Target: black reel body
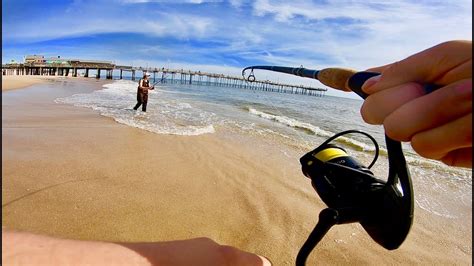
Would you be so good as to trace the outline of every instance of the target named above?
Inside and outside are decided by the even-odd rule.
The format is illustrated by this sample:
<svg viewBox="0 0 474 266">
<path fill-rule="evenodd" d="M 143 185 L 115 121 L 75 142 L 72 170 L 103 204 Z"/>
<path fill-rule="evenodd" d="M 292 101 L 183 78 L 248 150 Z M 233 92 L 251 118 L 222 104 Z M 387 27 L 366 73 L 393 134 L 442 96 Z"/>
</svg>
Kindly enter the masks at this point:
<svg viewBox="0 0 474 266">
<path fill-rule="evenodd" d="M 378 156 L 378 144 L 371 136 L 366 133 L 354 130 L 338 133 L 329 139 L 316 149 L 304 155 L 300 160 L 304 175 L 311 179 L 312 185 L 322 200 L 328 207 L 321 212 L 318 223 L 298 255 L 297 260 L 297 265 L 304 265 L 305 259 L 332 225 L 359 222 L 372 238 L 379 244 L 389 250 L 397 249 L 404 241 L 410 229 L 413 218 L 413 196 L 411 182 L 407 168 L 400 175 L 400 162 L 393 166 L 393 160 L 389 160 L 390 168 L 389 177 L 387 181 L 376 178 L 370 170 Z M 342 135 L 351 133 L 359 133 L 367 136 L 374 142 L 376 149 L 375 157 L 369 167 L 365 167 L 354 158 L 348 155 L 344 149 L 328 143 Z"/>
<path fill-rule="evenodd" d="M 311 152 L 301 158 L 302 168 L 304 174 L 311 179 L 312 186 L 326 205 L 331 208 L 338 209 L 350 207 L 354 207 L 361 208 L 371 202 L 373 197 L 384 187 L 385 182 L 375 178 L 369 169 L 361 165 L 353 158 L 347 155 L 342 148 L 334 147 L 323 148 L 323 150 L 318 153 Z M 329 150 L 339 150 L 341 154 L 337 157 L 326 161 L 324 161 L 317 158 L 322 156 L 320 154 Z"/>
</svg>

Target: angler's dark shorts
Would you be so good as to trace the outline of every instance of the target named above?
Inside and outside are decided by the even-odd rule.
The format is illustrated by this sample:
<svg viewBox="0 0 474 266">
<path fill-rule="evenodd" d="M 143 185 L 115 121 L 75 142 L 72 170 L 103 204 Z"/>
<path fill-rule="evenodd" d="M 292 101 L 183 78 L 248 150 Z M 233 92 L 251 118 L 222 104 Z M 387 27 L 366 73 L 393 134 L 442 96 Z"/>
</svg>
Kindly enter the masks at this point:
<svg viewBox="0 0 474 266">
<path fill-rule="evenodd" d="M 148 93 L 144 93 L 143 91 L 139 90 L 137 92 L 137 102 L 146 103 L 148 100 Z"/>
</svg>

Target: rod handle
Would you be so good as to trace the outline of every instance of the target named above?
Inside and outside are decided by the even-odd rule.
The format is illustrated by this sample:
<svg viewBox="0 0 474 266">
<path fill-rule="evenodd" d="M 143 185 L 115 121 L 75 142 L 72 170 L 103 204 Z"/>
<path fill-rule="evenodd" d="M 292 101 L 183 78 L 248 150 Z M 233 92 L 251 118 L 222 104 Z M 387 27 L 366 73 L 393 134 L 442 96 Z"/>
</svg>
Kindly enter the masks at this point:
<svg viewBox="0 0 474 266">
<path fill-rule="evenodd" d="M 364 99 L 368 97 L 368 94 L 367 94 L 361 90 L 362 86 L 369 78 L 380 75 L 380 73 L 375 72 L 363 71 L 362 72 L 358 72 L 352 75 L 347 81 L 346 88 L 347 88 L 354 92 Z M 428 94 L 440 88 L 442 86 L 435 84 L 423 84 L 423 88 L 426 94 Z"/>
<path fill-rule="evenodd" d="M 322 83 L 327 86 L 344 91 L 351 91 L 346 85 L 347 80 L 352 76 L 358 72 L 356 70 L 341 68 L 326 68 L 321 70 L 320 70 L 317 75 L 317 79 Z"/>
<path fill-rule="evenodd" d="M 364 99 L 369 95 L 363 92 L 361 88 L 365 81 L 370 78 L 374 76 L 380 75 L 380 73 L 364 71 L 358 73 L 356 70 L 341 68 L 327 68 L 319 71 L 317 78 L 322 83 L 330 87 L 344 91 L 352 91 L 354 92 Z"/>
<path fill-rule="evenodd" d="M 380 75 L 380 73 L 375 72 L 361 71 L 363 72 L 358 72 L 353 74 L 347 81 L 346 87 L 347 87 L 354 92 L 364 99 L 368 97 L 368 96 L 369 95 L 362 91 L 362 86 L 369 78 Z"/>
</svg>

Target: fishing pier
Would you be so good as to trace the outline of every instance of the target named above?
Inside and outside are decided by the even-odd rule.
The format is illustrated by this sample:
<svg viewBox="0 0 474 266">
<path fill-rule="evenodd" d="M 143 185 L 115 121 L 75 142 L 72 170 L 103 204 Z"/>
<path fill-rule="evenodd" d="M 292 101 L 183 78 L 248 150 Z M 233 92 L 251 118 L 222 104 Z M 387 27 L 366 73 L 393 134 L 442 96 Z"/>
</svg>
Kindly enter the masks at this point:
<svg viewBox="0 0 474 266">
<path fill-rule="evenodd" d="M 2 75 L 31 75 L 54 76 L 89 77 L 111 79 L 123 79 L 128 76 L 134 81 L 138 75 L 140 78 L 145 72 L 150 74 L 153 82 L 159 82 L 165 84 L 176 84 L 227 87 L 264 91 L 307 95 L 316 96 L 323 96 L 328 89 L 299 85 L 286 84 L 265 80 L 266 81 L 257 80 L 250 82 L 243 77 L 239 77 L 191 70 L 146 67 L 137 67 L 121 65 L 117 65 L 110 61 L 85 60 L 79 59 L 45 58 L 42 56 L 34 55 L 32 56 L 26 56 L 23 63 L 16 63 L 2 64 Z"/>
</svg>

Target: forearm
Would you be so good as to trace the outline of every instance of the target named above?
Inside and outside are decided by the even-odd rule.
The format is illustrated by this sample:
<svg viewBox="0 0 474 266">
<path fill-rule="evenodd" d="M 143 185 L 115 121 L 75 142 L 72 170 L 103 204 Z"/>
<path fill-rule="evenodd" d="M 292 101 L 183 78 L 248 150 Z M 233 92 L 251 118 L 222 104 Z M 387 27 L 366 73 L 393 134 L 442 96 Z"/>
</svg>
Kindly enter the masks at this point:
<svg viewBox="0 0 474 266">
<path fill-rule="evenodd" d="M 7 265 L 172 265 L 176 266 L 199 265 L 231 265 L 266 266 L 271 265 L 269 261 L 263 257 L 228 246 L 221 245 L 208 238 L 198 238 L 174 241 L 142 243 L 113 243 L 93 241 L 85 241 L 61 239 L 27 233 L 2 230 L 3 245 L 2 250 L 2 264 Z"/>
<path fill-rule="evenodd" d="M 100 265 L 151 265 L 149 261 L 134 251 L 119 244 L 93 241 L 84 241 L 61 239 L 21 232 L 14 232 L 2 230 L 2 264 L 5 265 Z"/>
</svg>

